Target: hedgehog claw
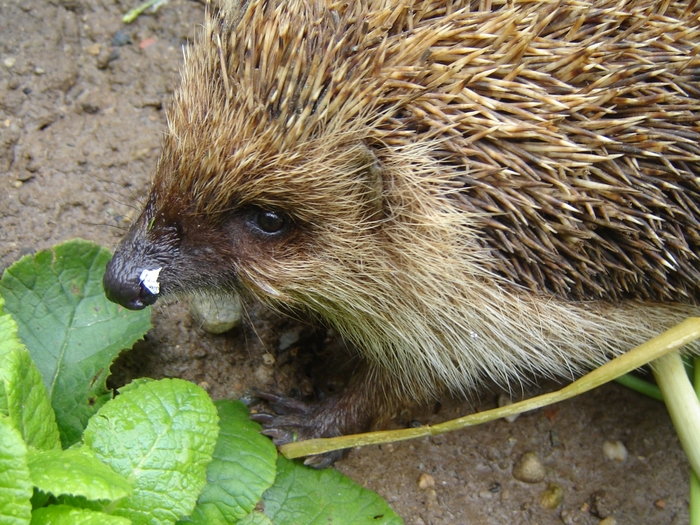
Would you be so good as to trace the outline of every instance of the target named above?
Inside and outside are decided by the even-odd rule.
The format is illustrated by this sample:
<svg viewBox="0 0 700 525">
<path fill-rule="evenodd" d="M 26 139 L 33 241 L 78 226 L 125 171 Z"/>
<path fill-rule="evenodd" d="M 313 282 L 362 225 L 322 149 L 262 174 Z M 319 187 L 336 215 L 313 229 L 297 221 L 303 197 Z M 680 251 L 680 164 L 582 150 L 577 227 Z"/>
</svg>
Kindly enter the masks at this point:
<svg viewBox="0 0 700 525">
<path fill-rule="evenodd" d="M 256 413 L 250 413 L 250 419 L 262 425 L 269 424 L 274 420 L 274 416 L 270 414 L 262 412 Z"/>
<path fill-rule="evenodd" d="M 274 428 L 266 428 L 262 430 L 262 434 L 272 438 L 276 445 L 281 445 L 290 442 L 287 435 L 289 433 L 282 430 Z"/>
<path fill-rule="evenodd" d="M 267 402 L 269 406 L 273 409 L 274 413 L 278 415 L 289 415 L 308 416 L 312 410 L 310 406 L 302 401 L 286 396 L 269 392 L 255 391 L 254 396 Z"/>
<path fill-rule="evenodd" d="M 250 395 L 254 398 L 266 401 L 270 403 L 275 403 L 281 401 L 284 397 L 284 396 L 271 392 L 263 391 L 256 389 L 250 390 Z"/>
<path fill-rule="evenodd" d="M 341 450 L 337 450 L 339 451 L 334 451 L 323 454 L 308 456 L 304 461 L 305 465 L 313 468 L 320 469 L 326 468 L 331 466 L 338 460 L 343 458 L 346 452 L 347 451 Z"/>
</svg>

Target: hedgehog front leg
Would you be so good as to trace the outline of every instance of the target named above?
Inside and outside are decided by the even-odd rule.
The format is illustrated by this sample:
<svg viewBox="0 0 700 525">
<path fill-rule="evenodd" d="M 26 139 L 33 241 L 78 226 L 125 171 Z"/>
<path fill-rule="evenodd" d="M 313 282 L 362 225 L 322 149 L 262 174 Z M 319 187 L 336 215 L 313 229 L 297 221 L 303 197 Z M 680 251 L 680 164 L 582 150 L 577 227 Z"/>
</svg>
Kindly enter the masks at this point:
<svg viewBox="0 0 700 525">
<path fill-rule="evenodd" d="M 317 403 L 307 403 L 291 397 L 269 392 L 255 392 L 254 396 L 267 402 L 266 408 L 251 414 L 251 419 L 263 425 L 263 433 L 271 437 L 276 446 L 298 441 L 324 437 L 334 437 L 367 431 L 377 419 L 390 415 L 402 404 L 400 400 L 387 394 L 381 386 L 383 382 L 377 378 L 376 373 L 371 373 L 367 366 L 362 366 L 352 377 L 348 386 L 342 393 L 327 398 Z M 307 457 L 304 464 L 320 469 L 328 467 L 345 455 L 345 449 Z"/>
</svg>

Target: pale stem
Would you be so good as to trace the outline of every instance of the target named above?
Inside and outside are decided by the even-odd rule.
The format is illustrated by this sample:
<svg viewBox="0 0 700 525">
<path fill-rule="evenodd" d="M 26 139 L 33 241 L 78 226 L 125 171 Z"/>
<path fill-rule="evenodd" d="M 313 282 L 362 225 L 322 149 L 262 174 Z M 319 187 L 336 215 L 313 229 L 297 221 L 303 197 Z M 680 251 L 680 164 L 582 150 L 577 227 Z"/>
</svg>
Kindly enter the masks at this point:
<svg viewBox="0 0 700 525">
<path fill-rule="evenodd" d="M 652 364 L 655 376 L 670 415 L 683 448 L 695 473 L 700 472 L 700 402 L 686 373 L 682 358 L 678 352 L 673 352 L 658 359 Z"/>
</svg>

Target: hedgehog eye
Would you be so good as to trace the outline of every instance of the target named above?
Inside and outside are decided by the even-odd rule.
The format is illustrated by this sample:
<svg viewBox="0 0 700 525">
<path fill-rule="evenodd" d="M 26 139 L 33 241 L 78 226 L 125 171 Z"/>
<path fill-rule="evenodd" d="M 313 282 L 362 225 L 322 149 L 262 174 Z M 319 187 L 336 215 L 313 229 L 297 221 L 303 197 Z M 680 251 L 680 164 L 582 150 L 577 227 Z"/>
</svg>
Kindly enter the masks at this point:
<svg viewBox="0 0 700 525">
<path fill-rule="evenodd" d="M 265 233 L 272 234 L 280 232 L 284 227 L 286 223 L 284 216 L 277 212 L 269 210 L 258 210 L 254 217 L 255 224 Z"/>
</svg>

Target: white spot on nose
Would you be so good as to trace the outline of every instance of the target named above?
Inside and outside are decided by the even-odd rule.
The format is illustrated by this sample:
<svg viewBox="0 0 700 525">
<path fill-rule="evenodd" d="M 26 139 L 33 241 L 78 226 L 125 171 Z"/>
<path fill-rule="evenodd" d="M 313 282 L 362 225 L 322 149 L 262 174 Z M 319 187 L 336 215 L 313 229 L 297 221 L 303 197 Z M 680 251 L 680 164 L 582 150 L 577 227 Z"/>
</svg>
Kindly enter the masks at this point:
<svg viewBox="0 0 700 525">
<path fill-rule="evenodd" d="M 142 271 L 139 278 L 141 283 L 148 291 L 154 295 L 158 295 L 160 290 L 160 285 L 158 281 L 158 277 L 160 272 L 162 268 L 158 268 L 153 270 L 146 269 Z"/>
</svg>

